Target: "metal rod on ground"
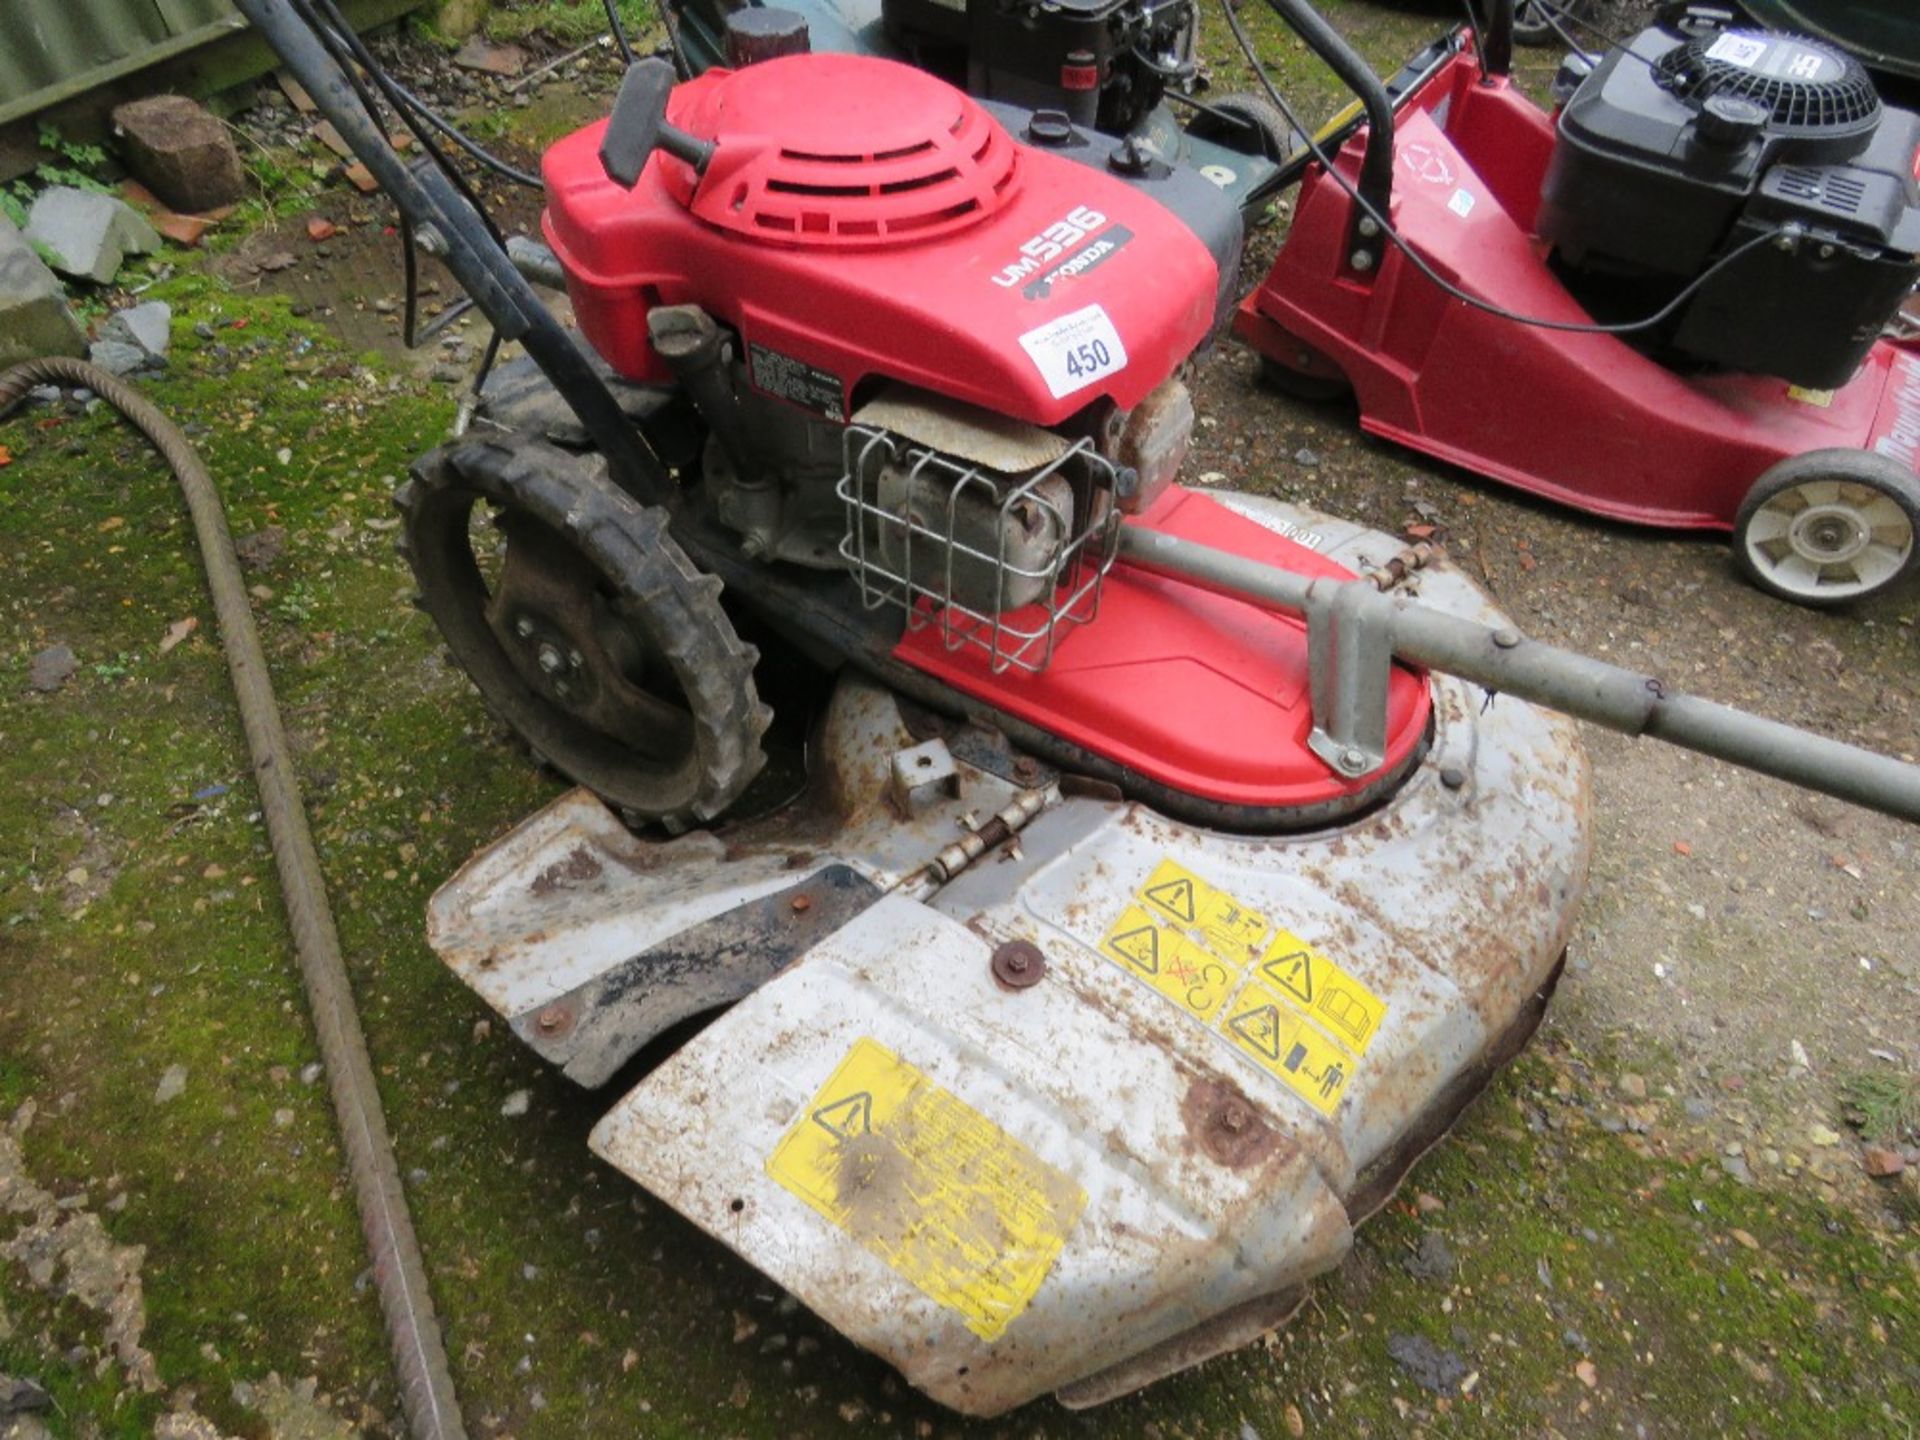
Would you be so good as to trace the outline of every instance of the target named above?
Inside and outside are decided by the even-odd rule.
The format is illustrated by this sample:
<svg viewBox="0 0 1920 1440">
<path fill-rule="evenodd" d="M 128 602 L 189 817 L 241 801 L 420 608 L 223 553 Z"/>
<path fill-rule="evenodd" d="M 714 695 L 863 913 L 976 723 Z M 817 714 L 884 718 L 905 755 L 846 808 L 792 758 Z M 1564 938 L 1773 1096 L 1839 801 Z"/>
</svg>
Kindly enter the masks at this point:
<svg viewBox="0 0 1920 1440">
<path fill-rule="evenodd" d="M 1341 623 L 1366 629 L 1396 657 L 1631 735 L 1646 735 L 1910 822 L 1920 823 L 1920 766 L 1699 698 L 1670 692 L 1659 679 L 1523 637 L 1512 629 L 1493 629 L 1378 591 L 1370 583 L 1311 577 L 1151 530 L 1128 526 L 1121 531 L 1120 551 L 1133 564 L 1184 578 L 1216 591 L 1306 615 L 1312 625 Z M 1352 676 L 1335 678 L 1341 687 L 1358 683 Z"/>
<path fill-rule="evenodd" d="M 0 419 L 39 384 L 89 388 L 113 407 L 154 446 L 179 480 L 194 526 L 252 761 L 283 896 L 355 1193 L 397 1370 L 402 1405 L 415 1440 L 463 1440 L 466 1435 L 427 1281 L 307 820 L 287 738 L 220 499 L 210 475 L 185 435 L 132 386 L 98 367 L 75 359 L 53 358 L 22 363 L 0 374 Z"/>
</svg>

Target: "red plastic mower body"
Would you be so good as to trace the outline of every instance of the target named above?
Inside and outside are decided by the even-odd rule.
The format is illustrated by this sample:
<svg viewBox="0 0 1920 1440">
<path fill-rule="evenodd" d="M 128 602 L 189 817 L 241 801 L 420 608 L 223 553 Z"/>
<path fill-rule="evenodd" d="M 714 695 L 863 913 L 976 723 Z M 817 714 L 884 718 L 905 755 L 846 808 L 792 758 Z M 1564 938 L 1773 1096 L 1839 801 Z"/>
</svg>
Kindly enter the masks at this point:
<svg viewBox="0 0 1920 1440">
<path fill-rule="evenodd" d="M 658 150 L 631 191 L 608 178 L 599 155 L 604 123 L 562 139 L 546 153 L 544 234 L 563 266 L 581 331 L 618 373 L 635 381 L 668 382 L 674 374 L 649 341 L 648 314 L 655 306 L 697 304 L 737 335 L 747 382 L 769 399 L 844 424 L 883 383 L 904 384 L 1039 427 L 1060 427 L 1098 400 L 1128 412 L 1171 378 L 1214 332 L 1223 299 L 1223 262 L 1181 214 L 1114 171 L 1017 138 L 974 100 L 924 72 L 867 56 L 806 54 L 706 74 L 673 90 L 667 119 L 715 149 L 703 171 Z M 1120 563 L 1107 578 L 1097 620 L 1064 626 L 1044 671 L 998 667 L 988 648 L 943 645 L 939 627 L 908 628 L 895 656 L 962 693 L 1122 766 L 1164 791 L 1205 802 L 1227 823 L 1268 825 L 1347 812 L 1393 786 L 1423 750 L 1433 705 L 1424 673 L 1398 666 L 1391 682 L 1386 754 L 1373 774 L 1345 777 L 1312 752 L 1305 621 Z M 1348 573 L 1308 548 L 1176 485 L 1138 522 L 1308 574 Z M 1061 328 L 1079 326 L 1071 351 L 1055 342 Z"/>
<path fill-rule="evenodd" d="M 646 315 L 654 305 L 697 304 L 738 331 L 754 385 L 782 399 L 805 393 L 828 419 L 845 420 L 866 380 L 900 381 L 1041 426 L 1054 426 L 1104 395 L 1123 408 L 1135 406 L 1194 352 L 1214 323 L 1221 269 L 1207 248 L 1175 214 L 1115 176 L 1017 141 L 974 100 L 926 73 L 874 57 L 811 53 L 703 75 L 674 89 L 667 117 L 717 148 L 705 172 L 658 151 L 631 192 L 607 178 L 598 155 L 604 123 L 558 141 L 545 155 L 545 237 L 564 266 L 582 332 L 618 372 L 630 379 L 665 382 L 670 374 L 647 340 Z M 1071 374 L 1038 353 L 1044 331 L 1098 304 L 1110 329 L 1106 358 Z"/>
<path fill-rule="evenodd" d="M 1614 336 L 1553 331 L 1489 315 L 1442 292 L 1391 245 L 1375 273 L 1356 273 L 1346 258 L 1352 199 L 1316 166 L 1303 181 L 1290 233 L 1268 276 L 1239 308 L 1235 334 L 1283 368 L 1351 383 L 1365 430 L 1531 492 L 1603 516 L 1652 526 L 1730 530 L 1746 492 L 1765 469 L 1788 457 L 1835 446 L 1877 450 L 1920 472 L 1920 354 L 1884 340 L 1846 386 L 1813 393 L 1764 375 L 1676 373 Z M 1554 144 L 1554 121 L 1501 77 L 1486 76 L 1469 48 L 1443 65 L 1401 111 L 1394 144 L 1393 226 L 1430 265 L 1464 291 L 1520 314 L 1578 323 L 1593 321 L 1554 274 L 1534 233 L 1540 189 Z M 1349 180 L 1357 176 L 1364 130 L 1334 158 Z"/>
</svg>

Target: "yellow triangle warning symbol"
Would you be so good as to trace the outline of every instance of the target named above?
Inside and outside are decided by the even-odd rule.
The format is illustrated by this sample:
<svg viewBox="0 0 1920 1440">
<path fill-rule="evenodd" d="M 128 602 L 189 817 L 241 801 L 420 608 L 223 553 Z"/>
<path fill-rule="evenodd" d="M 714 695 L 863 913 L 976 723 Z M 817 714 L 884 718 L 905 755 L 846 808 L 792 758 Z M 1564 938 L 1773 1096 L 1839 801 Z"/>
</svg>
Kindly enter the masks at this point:
<svg viewBox="0 0 1920 1440">
<path fill-rule="evenodd" d="M 1315 997 L 1315 978 L 1311 952 L 1303 949 L 1271 958 L 1263 963 L 1262 970 L 1274 982 L 1306 1004 L 1311 1005 Z"/>
<path fill-rule="evenodd" d="M 1119 956 L 1144 973 L 1151 975 L 1159 973 L 1159 949 L 1157 928 L 1150 924 L 1109 937 L 1107 944 Z"/>
<path fill-rule="evenodd" d="M 814 1112 L 811 1118 L 816 1123 L 840 1139 L 861 1138 L 871 1133 L 872 1127 L 871 1115 L 872 1099 L 870 1092 L 862 1091 L 824 1106 Z"/>
<path fill-rule="evenodd" d="M 1229 1019 L 1229 1027 L 1249 1045 L 1276 1063 L 1280 1058 L 1282 1025 L 1277 1006 L 1264 1005 Z"/>
<path fill-rule="evenodd" d="M 1144 892 L 1146 897 L 1183 922 L 1191 925 L 1196 919 L 1196 904 L 1194 884 L 1190 878 L 1181 878 L 1150 887 Z"/>
<path fill-rule="evenodd" d="M 1257 1010 L 1251 1010 L 1226 1022 L 1228 1028 L 1270 1060 L 1281 1059 L 1281 1014 L 1278 1007 L 1264 1004 Z"/>
</svg>

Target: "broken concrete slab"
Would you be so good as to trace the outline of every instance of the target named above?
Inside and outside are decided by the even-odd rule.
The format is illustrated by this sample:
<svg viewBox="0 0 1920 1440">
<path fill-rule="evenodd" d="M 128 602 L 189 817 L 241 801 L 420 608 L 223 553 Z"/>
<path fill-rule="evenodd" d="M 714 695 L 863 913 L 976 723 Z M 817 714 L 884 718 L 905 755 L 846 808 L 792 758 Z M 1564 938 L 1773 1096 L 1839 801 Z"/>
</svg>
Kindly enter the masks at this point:
<svg viewBox="0 0 1920 1440">
<path fill-rule="evenodd" d="M 203 212 L 240 201 L 245 195 L 246 175 L 237 149 L 226 127 L 199 103 L 181 95 L 158 95 L 126 103 L 113 110 L 112 117 L 129 170 L 170 207 L 185 213 Z"/>
<path fill-rule="evenodd" d="M 85 334 L 67 304 L 60 283 L 12 223 L 0 215 L 0 367 L 49 355 L 80 356 L 86 353 Z"/>
<path fill-rule="evenodd" d="M 161 238 L 151 225 L 133 209 L 113 195 L 58 185 L 40 193 L 31 208 L 25 238 L 45 248 L 54 268 L 66 274 L 104 284 L 113 279 L 126 255 L 152 253 L 160 248 Z"/>
<path fill-rule="evenodd" d="M 489 42 L 481 35 L 473 33 L 454 55 L 452 63 L 461 68 L 478 71 L 504 78 L 515 77 L 525 70 L 527 62 L 526 52 L 518 46 L 509 44 L 496 45 Z"/>
<path fill-rule="evenodd" d="M 115 340 L 98 340 L 89 345 L 88 358 L 91 363 L 117 376 L 125 376 L 156 365 L 155 359 L 137 345 Z"/>
<path fill-rule="evenodd" d="M 136 347 L 152 360 L 164 362 L 170 346 L 171 308 L 164 301 L 149 301 L 116 312 L 105 321 L 98 333 L 98 341 L 117 342 Z"/>
</svg>

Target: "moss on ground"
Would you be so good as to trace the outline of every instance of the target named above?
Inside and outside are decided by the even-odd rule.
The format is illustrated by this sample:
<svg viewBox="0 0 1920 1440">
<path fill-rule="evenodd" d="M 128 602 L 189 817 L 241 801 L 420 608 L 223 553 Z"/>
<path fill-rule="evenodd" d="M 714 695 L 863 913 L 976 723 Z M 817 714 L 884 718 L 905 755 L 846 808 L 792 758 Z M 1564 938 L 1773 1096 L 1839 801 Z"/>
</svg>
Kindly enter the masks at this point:
<svg viewBox="0 0 1920 1440">
<path fill-rule="evenodd" d="M 406 600 L 411 585 L 391 546 L 390 488 L 447 424 L 452 402 L 389 361 L 345 355 L 273 297 L 240 296 L 190 272 L 151 292 L 176 306 L 174 363 L 148 390 L 197 435 L 241 536 L 281 527 L 285 550 L 252 572 L 264 632 L 470 1420 L 479 1435 L 775 1436 L 801 1434 L 1230 1437 L 1319 1434 L 1907 1436 L 1920 1410 L 1920 1282 L 1912 1230 L 1783 1192 L 1739 1186 L 1673 1134 L 1670 1098 L 1624 1128 L 1593 1063 L 1551 1035 L 1465 1120 L 1284 1335 L 1088 1416 L 1043 1403 L 1001 1424 L 965 1425 L 914 1395 L 743 1266 L 587 1155 L 584 1135 L 605 1104 L 544 1072 L 428 954 L 420 934 L 427 895 L 468 853 L 557 791 L 491 723 Z M 5 428 L 13 462 L 0 470 L 0 550 L 12 578 L 0 612 L 0 1110 L 39 1102 L 26 1153 L 42 1182 L 98 1211 L 116 1241 L 147 1246 L 148 1343 L 165 1377 L 236 1434 L 264 1434 L 230 1389 L 269 1372 L 318 1376 L 336 1409 L 379 1432 L 393 1421 L 393 1389 L 324 1087 L 302 1080 L 315 1054 L 190 532 L 165 471 L 106 415 L 35 409 Z M 13 1268 L 0 1270 L 0 1370 L 39 1375 L 59 1400 L 58 1435 L 145 1435 L 164 1397 L 129 1396 L 94 1368 L 85 1316 L 36 1293 Z M 1352 29 L 1376 61 L 1405 54 L 1447 17 L 1370 8 Z M 1389 1341 L 1413 1334 L 1459 1356 L 1467 1377 L 1434 1395 L 1389 1357 Z M 27 689 L 30 658 L 56 641 L 72 645 L 81 668 L 58 694 Z M 1404 1263 L 1434 1232 L 1458 1265 L 1450 1278 L 1416 1278 Z M 1299 55 L 1279 44 L 1290 89 L 1334 106 Z M 156 1104 L 155 1085 L 175 1065 L 188 1075 L 179 1098 Z M 500 1102 L 523 1087 L 535 1097 L 527 1118 L 503 1118 Z M 161 642 L 186 618 L 200 625 L 170 649 Z"/>
</svg>

